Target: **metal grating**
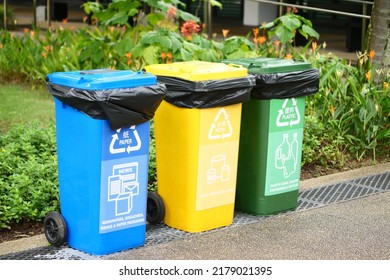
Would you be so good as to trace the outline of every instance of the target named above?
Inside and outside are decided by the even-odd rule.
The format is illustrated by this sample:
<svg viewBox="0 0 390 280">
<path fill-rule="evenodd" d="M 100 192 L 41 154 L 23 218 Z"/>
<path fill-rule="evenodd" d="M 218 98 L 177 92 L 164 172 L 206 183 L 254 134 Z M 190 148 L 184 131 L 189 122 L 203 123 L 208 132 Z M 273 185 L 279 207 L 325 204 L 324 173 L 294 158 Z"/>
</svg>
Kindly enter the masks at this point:
<svg viewBox="0 0 390 280">
<path fill-rule="evenodd" d="M 324 206 L 356 199 L 390 190 L 390 172 L 386 172 L 353 180 L 306 190 L 299 193 L 297 209 L 288 213 L 313 209 Z M 54 260 L 52 259 L 78 260 L 99 259 L 103 257 L 92 256 L 66 246 L 58 248 L 50 246 L 0 256 L 0 260 Z M 160 224 L 161 225 L 147 225 L 146 232 L 146 238 L 144 246 L 151 246 L 191 236 L 195 233 L 189 233 Z M 274 216 L 257 216 L 236 211 L 232 225 L 222 228 L 214 229 L 213 231 L 249 224 L 265 219 L 273 217 Z M 284 215 L 285 213 L 281 213 L 278 215 Z"/>
<path fill-rule="evenodd" d="M 307 190 L 300 193 L 296 211 L 307 210 L 313 208 L 351 200 L 390 190 L 390 172 L 386 172 L 349 181 Z"/>
</svg>

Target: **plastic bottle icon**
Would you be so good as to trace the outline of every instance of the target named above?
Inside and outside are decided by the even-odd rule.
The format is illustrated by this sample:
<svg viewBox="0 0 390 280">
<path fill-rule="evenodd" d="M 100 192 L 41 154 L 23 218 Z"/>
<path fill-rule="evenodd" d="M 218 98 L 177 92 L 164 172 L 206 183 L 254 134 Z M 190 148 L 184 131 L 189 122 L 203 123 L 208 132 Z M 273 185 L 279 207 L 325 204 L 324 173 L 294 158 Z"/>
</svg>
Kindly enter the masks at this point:
<svg viewBox="0 0 390 280">
<path fill-rule="evenodd" d="M 291 144 L 291 148 L 292 156 L 294 159 L 294 172 L 295 172 L 298 161 L 298 137 L 297 133 L 294 133 L 293 136 L 293 140 Z"/>
<path fill-rule="evenodd" d="M 275 167 L 279 169 L 283 169 L 285 168 L 285 164 L 290 158 L 290 152 L 291 148 L 290 144 L 288 140 L 288 134 L 283 134 L 283 141 L 277 148 L 275 154 Z"/>
<path fill-rule="evenodd" d="M 229 166 L 225 164 L 222 168 L 221 173 L 221 180 L 222 182 L 226 182 L 229 181 L 230 177 L 230 168 Z"/>
<path fill-rule="evenodd" d="M 275 168 L 283 170 L 283 174 L 284 178 L 288 178 L 292 174 L 296 172 L 296 168 L 298 163 L 298 137 L 297 133 L 293 133 L 293 139 L 291 143 L 289 141 L 289 134 L 283 134 L 283 140 L 281 144 L 276 148 L 275 155 Z"/>
</svg>

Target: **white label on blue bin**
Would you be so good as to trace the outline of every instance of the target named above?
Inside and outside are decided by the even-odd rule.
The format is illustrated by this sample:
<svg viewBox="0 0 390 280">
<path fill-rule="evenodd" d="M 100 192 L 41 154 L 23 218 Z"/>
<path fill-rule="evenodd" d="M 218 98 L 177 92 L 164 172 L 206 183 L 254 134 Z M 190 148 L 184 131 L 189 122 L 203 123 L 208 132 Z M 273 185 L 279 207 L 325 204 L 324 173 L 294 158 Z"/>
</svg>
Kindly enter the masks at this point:
<svg viewBox="0 0 390 280">
<path fill-rule="evenodd" d="M 130 129 L 123 129 L 121 128 L 111 135 L 111 139 L 109 149 L 110 154 L 125 154 L 125 153 L 129 154 L 132 152 L 140 150 L 141 146 L 142 146 L 142 142 L 136 129 L 135 130 L 135 126 L 131 126 Z"/>
<path fill-rule="evenodd" d="M 108 125 L 104 125 L 103 130 L 103 141 L 101 181 L 100 204 L 100 216 L 99 233 L 106 233 L 138 226 L 146 224 L 146 203 L 148 168 L 149 122 L 140 125 L 122 128 L 117 130 L 111 130 Z"/>
</svg>

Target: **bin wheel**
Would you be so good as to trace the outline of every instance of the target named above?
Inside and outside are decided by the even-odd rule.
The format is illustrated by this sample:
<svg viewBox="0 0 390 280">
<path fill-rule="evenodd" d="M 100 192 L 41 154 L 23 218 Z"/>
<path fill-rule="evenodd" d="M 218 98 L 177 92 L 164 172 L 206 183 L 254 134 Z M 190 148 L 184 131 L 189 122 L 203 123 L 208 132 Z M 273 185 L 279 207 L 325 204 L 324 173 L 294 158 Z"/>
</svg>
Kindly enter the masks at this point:
<svg viewBox="0 0 390 280">
<path fill-rule="evenodd" d="M 59 247 L 64 244 L 66 240 L 67 230 L 66 224 L 64 219 L 63 219 L 62 215 L 55 211 L 51 211 L 45 215 L 44 222 L 44 231 L 46 238 L 50 244 L 56 247 Z"/>
<path fill-rule="evenodd" d="M 152 191 L 148 191 L 147 198 L 147 221 L 152 224 L 156 224 L 160 223 L 164 220 L 165 214 L 165 206 L 163 201 L 161 197 L 158 193 Z"/>
</svg>

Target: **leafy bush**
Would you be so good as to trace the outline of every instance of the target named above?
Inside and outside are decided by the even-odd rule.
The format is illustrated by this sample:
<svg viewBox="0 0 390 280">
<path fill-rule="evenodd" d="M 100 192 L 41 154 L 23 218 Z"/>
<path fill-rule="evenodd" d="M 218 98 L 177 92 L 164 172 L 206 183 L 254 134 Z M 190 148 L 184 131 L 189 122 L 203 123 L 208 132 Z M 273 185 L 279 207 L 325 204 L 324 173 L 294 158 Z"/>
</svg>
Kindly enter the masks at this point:
<svg viewBox="0 0 390 280">
<path fill-rule="evenodd" d="M 307 98 L 307 115 L 314 116 L 324 125 L 324 134 L 318 137 L 326 144 L 329 131 L 338 133 L 332 136 L 339 142 L 338 150 L 352 154 L 354 158 L 359 160 L 367 156 L 377 157 L 377 149 L 381 150 L 389 140 L 389 125 L 388 119 L 390 110 L 388 85 L 390 78 L 390 74 L 383 69 L 376 69 L 372 62 L 372 52 L 361 53 L 358 57 L 358 64 L 354 65 L 333 55 L 321 54 L 315 42 L 309 50 L 311 40 L 319 37 L 312 27 L 311 22 L 293 13 L 288 13 L 272 22 L 253 29 L 253 33 L 245 37 L 237 36 L 227 37 L 228 30 L 223 31 L 224 38 L 219 40 L 210 39 L 203 33 L 197 21 L 191 20 L 183 23 L 179 30 L 179 14 L 179 10 L 168 3 L 180 5 L 179 1 L 159 2 L 159 6 L 155 8 L 157 12 L 149 15 L 147 20 L 153 22 L 154 30 L 151 23 L 146 25 L 138 24 L 133 28 L 126 23 L 123 27 L 103 26 L 93 26 L 77 29 L 60 27 L 52 27 L 47 32 L 26 30 L 20 37 L 11 32 L 3 31 L 0 37 L 0 73 L 3 80 L 15 78 L 42 84 L 49 72 L 102 68 L 138 70 L 149 64 L 196 60 L 215 61 L 222 59 L 234 59 L 263 56 L 267 57 L 292 58 L 309 60 L 321 73 L 319 93 Z M 298 52 L 292 46 L 295 34 L 301 34 L 308 39 L 308 43 Z M 117 6 L 127 1 L 115 1 L 110 8 L 95 13 L 100 16 L 100 22 L 110 24 L 103 20 L 103 14 L 112 12 L 114 8 L 128 9 L 129 7 Z M 146 1 L 151 6 L 155 1 Z M 343 163 L 341 158 L 336 162 Z"/>
<path fill-rule="evenodd" d="M 321 146 L 329 146 L 328 140 L 334 139 L 329 149 L 339 152 L 334 155 L 340 163 L 346 162 L 342 159 L 343 154 L 347 153 L 359 160 L 369 156 L 376 160 L 378 150 L 386 149 L 390 140 L 390 126 L 389 122 L 390 110 L 390 93 L 388 89 L 388 83 L 390 79 L 390 72 L 384 75 L 374 69 L 372 62 L 375 52 L 360 54 L 357 67 L 333 55 L 320 55 L 316 49 L 308 58 L 315 68 L 320 69 L 320 89 L 318 94 L 306 98 L 307 107 L 306 114 L 318 118 L 318 122 L 322 123 L 323 129 Z M 381 75 L 381 80 L 385 82 L 375 83 L 376 75 Z"/>
<path fill-rule="evenodd" d="M 10 228 L 10 225 L 23 221 L 41 221 L 47 212 L 59 209 L 57 165 L 55 133 L 55 125 L 52 123 L 45 128 L 34 122 L 29 124 L 13 126 L 8 132 L 0 135 L 0 228 Z"/>
<path fill-rule="evenodd" d="M 325 126 L 318 118 L 308 115 L 305 119 L 305 123 L 303 140 L 302 151 L 302 165 L 316 165 L 324 167 L 341 168 L 344 166 L 348 158 L 348 154 L 344 151 L 346 148 L 346 144 L 342 136 L 338 135 L 338 131 L 332 131 L 328 132 Z"/>
</svg>

